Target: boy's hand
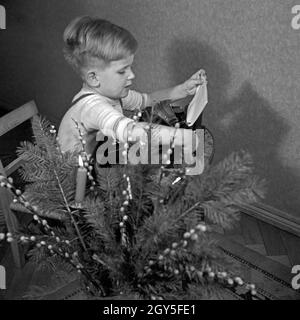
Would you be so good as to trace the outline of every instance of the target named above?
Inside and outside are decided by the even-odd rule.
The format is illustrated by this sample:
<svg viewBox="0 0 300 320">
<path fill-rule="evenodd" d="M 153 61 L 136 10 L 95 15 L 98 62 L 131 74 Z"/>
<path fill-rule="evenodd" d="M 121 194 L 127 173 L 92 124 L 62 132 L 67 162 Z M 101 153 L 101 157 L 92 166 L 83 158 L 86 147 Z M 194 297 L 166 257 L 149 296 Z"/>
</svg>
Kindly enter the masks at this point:
<svg viewBox="0 0 300 320">
<path fill-rule="evenodd" d="M 148 143 L 148 137 L 146 129 L 147 125 L 148 124 L 144 122 L 140 122 L 138 123 L 133 125 L 133 124 L 130 126 L 131 140 L 130 142 L 134 142 L 139 141 L 142 147 L 143 146 Z"/>
<path fill-rule="evenodd" d="M 182 84 L 182 87 L 187 96 L 190 95 L 194 95 L 196 92 L 198 86 L 203 84 L 206 83 L 207 83 L 207 79 L 205 70 L 201 69 L 194 74 L 187 80 Z"/>
</svg>

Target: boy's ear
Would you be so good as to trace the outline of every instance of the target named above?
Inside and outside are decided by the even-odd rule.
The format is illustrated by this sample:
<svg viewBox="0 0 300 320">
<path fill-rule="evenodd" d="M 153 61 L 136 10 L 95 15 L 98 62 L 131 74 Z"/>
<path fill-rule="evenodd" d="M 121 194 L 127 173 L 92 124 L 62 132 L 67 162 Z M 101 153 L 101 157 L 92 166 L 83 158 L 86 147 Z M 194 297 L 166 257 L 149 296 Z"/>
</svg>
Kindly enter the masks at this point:
<svg viewBox="0 0 300 320">
<path fill-rule="evenodd" d="M 98 74 L 94 70 L 90 70 L 86 73 L 85 78 L 85 80 L 89 86 L 94 87 L 100 87 L 100 80 Z"/>
</svg>

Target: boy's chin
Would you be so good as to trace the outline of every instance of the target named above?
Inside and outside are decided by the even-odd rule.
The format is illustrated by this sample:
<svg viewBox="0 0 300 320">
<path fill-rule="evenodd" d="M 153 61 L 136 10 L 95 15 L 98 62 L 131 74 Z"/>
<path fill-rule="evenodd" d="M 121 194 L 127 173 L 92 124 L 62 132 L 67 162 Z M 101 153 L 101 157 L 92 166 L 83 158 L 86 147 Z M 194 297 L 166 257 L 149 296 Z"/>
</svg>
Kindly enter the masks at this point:
<svg viewBox="0 0 300 320">
<path fill-rule="evenodd" d="M 129 92 L 129 88 L 125 88 L 122 92 L 122 95 L 121 93 L 120 98 L 124 98 L 128 96 Z"/>
</svg>

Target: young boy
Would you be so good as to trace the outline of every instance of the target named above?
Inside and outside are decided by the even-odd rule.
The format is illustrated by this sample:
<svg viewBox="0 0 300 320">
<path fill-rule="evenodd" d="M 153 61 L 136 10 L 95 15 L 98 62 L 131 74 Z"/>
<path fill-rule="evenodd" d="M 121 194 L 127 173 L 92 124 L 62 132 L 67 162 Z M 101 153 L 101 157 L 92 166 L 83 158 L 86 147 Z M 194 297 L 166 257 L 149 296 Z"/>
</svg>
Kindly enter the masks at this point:
<svg viewBox="0 0 300 320">
<path fill-rule="evenodd" d="M 135 76 L 132 70 L 132 66 L 137 46 L 137 42 L 131 33 L 123 28 L 101 19 L 86 16 L 77 18 L 68 25 L 64 33 L 64 51 L 65 57 L 82 79 L 83 85 L 79 93 L 75 96 L 71 107 L 64 116 L 60 125 L 58 135 L 60 145 L 62 152 L 80 150 L 81 146 L 78 132 L 74 120 L 79 124 L 85 140 L 87 153 L 93 154 L 97 144 L 96 135 L 99 130 L 105 135 L 124 143 L 128 141 L 129 135 L 134 141 L 138 140 L 147 141 L 145 128 L 148 123 L 140 122 L 134 124 L 133 120 L 123 115 L 123 109 L 132 110 L 136 109 L 141 110 L 147 106 L 151 106 L 158 101 L 167 100 L 175 101 L 186 97 L 195 94 L 198 85 L 203 84 L 200 75 L 206 73 L 202 70 L 198 70 L 190 79 L 172 88 L 147 94 L 138 92 L 130 89 Z M 182 137 L 186 148 L 192 148 L 192 138 L 184 138 L 190 130 L 182 129 L 177 129 L 165 126 L 157 126 L 155 130 L 158 136 L 174 135 L 174 145 L 182 145 Z"/>
</svg>

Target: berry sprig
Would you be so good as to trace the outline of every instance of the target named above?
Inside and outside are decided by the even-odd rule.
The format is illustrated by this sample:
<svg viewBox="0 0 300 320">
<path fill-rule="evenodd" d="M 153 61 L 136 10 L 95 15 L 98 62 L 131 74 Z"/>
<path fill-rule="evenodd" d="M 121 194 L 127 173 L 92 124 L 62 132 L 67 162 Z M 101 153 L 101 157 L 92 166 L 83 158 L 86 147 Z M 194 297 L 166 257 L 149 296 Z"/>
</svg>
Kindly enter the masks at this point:
<svg viewBox="0 0 300 320">
<path fill-rule="evenodd" d="M 15 197 L 13 202 L 17 203 L 17 202 L 24 206 L 28 211 L 32 214 L 33 218 L 38 224 L 47 234 L 48 237 L 52 237 L 58 243 L 64 243 L 70 246 L 70 241 L 62 239 L 58 236 L 56 234 L 53 228 L 49 225 L 47 220 L 39 216 L 38 206 L 32 205 L 27 201 L 20 190 L 14 187 L 13 183 L 13 179 L 10 177 L 7 178 L 1 175 L 0 176 L 0 186 L 9 189 L 13 193 Z M 10 234 L 12 233 L 7 233 L 6 236 L 8 242 L 12 242 L 15 239 L 22 241 L 21 242 L 31 241 L 35 241 L 38 239 L 34 236 L 30 237 L 23 235 L 20 236 Z M 44 245 L 43 241 L 40 245 Z M 5 236 L 2 235 L 3 239 Z"/>
<path fill-rule="evenodd" d="M 79 141 L 80 139 L 82 150 L 81 148 L 81 153 L 85 153 L 86 151 L 85 152 L 86 145 L 86 141 L 84 140 L 84 136 L 79 125 L 78 121 L 73 118 L 72 119 L 74 122 L 76 126 L 76 128 L 78 131 L 79 137 Z"/>
<path fill-rule="evenodd" d="M 139 110 L 137 114 L 133 116 L 133 120 L 137 123 L 142 116 L 142 114 Z"/>
<path fill-rule="evenodd" d="M 129 245 L 129 241 L 126 229 L 126 223 L 128 223 L 128 216 L 126 212 L 126 208 L 127 208 L 129 204 L 129 200 L 132 200 L 132 196 L 130 180 L 129 176 L 125 174 L 123 174 L 123 178 L 125 178 L 127 183 L 127 188 L 122 191 L 122 195 L 124 196 L 124 200 L 121 207 L 120 208 L 121 220 L 119 224 L 120 228 L 121 236 L 121 242 L 123 246 L 128 247 Z"/>
<path fill-rule="evenodd" d="M 78 273 L 82 274 L 104 295 L 103 289 L 99 286 L 97 282 L 95 282 L 93 278 L 87 269 L 80 261 L 79 255 L 77 251 L 72 250 L 71 241 L 62 239 L 54 234 L 52 235 L 56 237 L 50 241 L 45 238 L 38 239 L 37 237 L 33 236 L 23 236 L 25 235 L 19 237 L 20 242 L 24 244 L 29 242 L 34 243 L 37 248 L 47 250 L 51 256 L 58 256 L 73 266 Z M 0 233 L 0 240 L 4 240 L 6 238 L 9 243 L 14 240 L 11 234 L 6 234 Z M 90 288 L 87 286 L 87 291 Z"/>
<path fill-rule="evenodd" d="M 93 191 L 95 190 L 95 187 L 96 183 L 92 173 L 93 169 L 92 161 L 91 160 L 91 156 L 85 153 L 80 157 L 82 157 L 83 165 L 84 169 L 85 167 L 87 171 L 87 176 L 91 184 L 90 186 L 90 190 Z"/>
<path fill-rule="evenodd" d="M 177 130 L 178 129 L 180 128 L 180 124 L 178 121 L 175 125 L 175 129 L 174 134 L 172 138 L 170 148 L 167 150 L 166 155 L 165 153 L 162 157 L 164 161 L 165 160 L 167 165 L 169 165 L 171 163 L 169 157 L 170 159 L 170 157 L 173 152 L 173 150 L 175 146 L 175 138 Z"/>
<path fill-rule="evenodd" d="M 129 143 L 134 141 L 133 135 L 132 132 L 142 116 L 142 114 L 140 111 L 132 117 L 133 121 L 132 126 L 128 132 L 127 142 L 122 146 L 124 146 L 124 150 L 122 151 L 122 155 L 124 158 L 124 164 L 127 164 L 128 162 L 128 155 Z M 139 141 L 140 145 L 143 146 L 145 145 L 145 142 L 141 141 Z"/>
<path fill-rule="evenodd" d="M 92 173 L 93 169 L 92 156 L 86 152 L 86 143 L 85 139 L 78 122 L 74 119 L 72 119 L 74 122 L 78 131 L 79 137 L 79 139 L 81 143 L 81 152 L 80 152 L 83 163 L 83 167 L 86 168 L 87 172 L 87 176 L 90 181 L 91 184 L 90 189 L 92 191 L 96 190 L 95 189 L 96 182 L 95 181 Z"/>
<path fill-rule="evenodd" d="M 125 178 L 126 180 L 127 186 L 125 190 L 122 191 L 123 195 L 126 195 L 126 199 L 128 195 L 128 199 L 132 200 L 133 199 L 131 185 L 130 178 L 125 172 L 123 175 L 124 180 Z"/>
<path fill-rule="evenodd" d="M 49 232 L 53 232 L 52 228 L 48 224 L 47 220 L 41 218 L 38 213 L 38 207 L 34 205 L 31 205 L 29 201 L 24 197 L 21 190 L 16 188 L 13 184 L 13 179 L 10 177 L 7 178 L 2 175 L 0 175 L 0 186 L 8 189 L 13 193 L 14 197 L 13 202 L 22 204 L 33 216 L 33 219 L 44 228 L 45 231 Z"/>
<path fill-rule="evenodd" d="M 62 157 L 62 152 L 60 147 L 59 140 L 58 136 L 56 135 L 57 131 L 54 125 L 50 125 L 50 131 L 49 129 L 50 134 L 52 134 L 55 138 L 56 144 L 55 142 L 56 148 L 56 149 L 59 153 L 60 157 Z"/>
<path fill-rule="evenodd" d="M 194 229 L 188 230 L 190 231 L 184 233 L 183 238 L 180 242 L 176 242 L 172 243 L 171 247 L 164 250 L 163 253 L 158 255 L 156 261 L 154 260 L 150 260 L 148 264 L 143 268 L 147 275 L 153 272 L 152 268 L 157 264 L 161 266 L 165 263 L 167 265 L 170 261 L 174 260 L 174 257 L 177 256 L 177 250 L 181 249 L 185 249 L 188 245 L 190 240 L 191 241 L 197 241 L 200 235 L 201 235 L 208 230 L 207 226 L 201 223 L 200 223 Z M 169 266 L 167 269 L 169 272 L 173 272 L 175 275 L 179 274 L 179 270 L 175 268 L 175 269 Z M 142 278 L 143 274 L 141 274 Z"/>
<path fill-rule="evenodd" d="M 76 269 L 78 273 L 82 273 L 89 281 L 93 283 L 95 287 L 99 289 L 99 291 L 103 293 L 102 289 L 93 279 L 89 272 L 80 261 L 79 257 L 78 252 L 73 250 L 70 240 L 64 239 L 55 234 L 53 230 L 50 231 L 51 236 L 36 236 L 20 235 L 18 236 L 11 233 L 0 233 L 0 240 L 6 240 L 7 242 L 18 241 L 23 244 L 30 243 L 34 243 L 37 248 L 40 249 L 46 250 L 53 256 L 58 255 L 64 260 L 72 265 Z M 41 224 L 45 227 L 49 226 L 48 225 L 46 220 L 40 220 L 38 216 L 34 214 L 34 220 L 41 221 Z"/>
<path fill-rule="evenodd" d="M 56 130 L 54 125 L 51 125 L 50 128 L 49 132 L 52 134 L 56 134 L 57 131 Z"/>
<path fill-rule="evenodd" d="M 43 236 L 23 235 L 14 235 L 11 233 L 0 233 L 0 240 L 5 240 L 8 242 L 17 241 L 23 244 L 30 243 L 34 243 L 37 248 L 39 248 L 43 247 L 49 250 L 51 254 L 55 254 L 54 253 L 55 248 L 61 256 L 62 253 L 65 257 L 69 257 L 70 253 L 69 251 L 65 250 L 65 248 L 67 248 L 71 249 L 71 241 L 64 239 L 63 239 L 55 234 L 54 231 L 51 231 L 51 236 L 47 236 L 41 235 Z"/>
<path fill-rule="evenodd" d="M 184 273 L 191 279 L 196 278 L 200 281 L 206 280 L 212 282 L 216 282 L 235 292 L 238 286 L 244 286 L 247 291 L 245 295 L 246 298 L 251 300 L 257 298 L 256 295 L 255 285 L 247 283 L 239 276 L 230 276 L 226 271 L 213 271 L 212 268 L 207 265 L 201 270 L 192 265 L 184 265 L 181 263 L 176 266 L 172 265 L 174 261 L 176 261 L 177 250 L 186 248 L 190 241 L 197 241 L 200 235 L 207 231 L 208 227 L 200 222 L 195 228 L 185 232 L 181 241 L 172 243 L 171 247 L 164 250 L 163 253 L 158 255 L 156 259 L 150 260 L 139 275 L 140 279 L 154 274 L 160 277 L 177 276 Z M 157 267 L 161 268 L 165 271 L 159 272 Z"/>
<path fill-rule="evenodd" d="M 176 133 L 178 128 L 180 128 L 180 124 L 178 121 L 175 125 L 175 131 L 171 141 L 171 144 L 166 153 L 162 155 L 163 163 L 160 168 L 160 175 L 159 182 L 165 175 L 165 170 L 167 170 L 165 166 L 165 164 L 169 165 L 171 163 L 170 158 L 170 157 L 173 152 L 173 150 L 175 146 L 175 139 Z M 180 174 L 182 170 L 180 168 Z"/>
<path fill-rule="evenodd" d="M 225 271 L 216 270 L 212 270 L 212 268 L 208 266 L 205 267 L 204 270 L 200 270 L 192 266 L 186 266 L 186 272 L 191 279 L 195 277 L 201 281 L 205 280 L 211 283 L 215 282 L 224 287 L 236 293 L 238 287 L 244 288 L 246 291 L 245 296 L 247 296 L 247 299 L 252 300 L 255 298 L 258 299 L 256 290 L 255 285 L 250 283 L 246 283 L 240 276 L 236 276 Z"/>
</svg>

